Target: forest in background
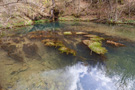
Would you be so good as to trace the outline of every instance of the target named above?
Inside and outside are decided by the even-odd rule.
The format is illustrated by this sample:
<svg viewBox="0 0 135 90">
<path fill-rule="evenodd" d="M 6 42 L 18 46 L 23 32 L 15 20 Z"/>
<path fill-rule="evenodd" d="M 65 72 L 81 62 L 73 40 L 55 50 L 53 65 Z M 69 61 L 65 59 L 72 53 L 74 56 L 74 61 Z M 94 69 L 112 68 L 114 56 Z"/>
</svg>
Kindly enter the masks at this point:
<svg viewBox="0 0 135 90">
<path fill-rule="evenodd" d="M 0 0 L 0 27 L 5 28 L 11 28 L 15 26 L 30 25 L 37 22 L 38 24 L 38 20 L 41 20 L 43 22 L 50 21 L 48 20 L 52 19 L 52 15 L 55 16 L 55 12 L 57 13 L 57 11 L 59 15 L 58 16 L 59 20 L 85 20 L 89 21 L 92 20 L 96 20 L 100 22 L 105 21 L 103 22 L 111 21 L 109 22 L 128 23 L 135 23 L 135 0 Z M 53 10 L 55 11 L 54 13 Z"/>
</svg>

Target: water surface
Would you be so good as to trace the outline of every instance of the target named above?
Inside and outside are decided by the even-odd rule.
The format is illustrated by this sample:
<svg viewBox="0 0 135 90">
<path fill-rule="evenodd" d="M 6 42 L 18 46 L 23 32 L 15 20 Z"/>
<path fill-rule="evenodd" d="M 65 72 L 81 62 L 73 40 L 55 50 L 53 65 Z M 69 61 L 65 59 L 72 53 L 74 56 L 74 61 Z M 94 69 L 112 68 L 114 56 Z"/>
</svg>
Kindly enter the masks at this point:
<svg viewBox="0 0 135 90">
<path fill-rule="evenodd" d="M 1 87 L 5 90 L 135 90 L 135 33 L 135 27 L 131 26 L 112 26 L 108 25 L 98 24 L 87 22 L 62 22 L 58 23 L 50 23 L 40 24 L 32 26 L 24 27 L 9 31 L 11 35 L 5 37 L 6 41 L 16 37 L 25 38 L 17 44 L 17 48 L 21 48 L 16 52 L 23 56 L 24 61 L 22 62 L 16 60 L 12 57 L 8 55 L 7 51 L 0 49 L 0 83 Z M 24 36 L 30 32 L 35 31 L 42 31 L 40 30 L 53 32 L 58 31 L 68 31 L 66 30 L 75 31 L 86 31 L 90 33 L 104 37 L 113 39 L 126 45 L 126 47 L 116 47 L 110 46 L 105 44 L 104 46 L 107 48 L 108 52 L 102 57 L 93 53 L 94 54 L 90 55 L 90 50 L 86 47 L 80 43 L 75 47 L 70 45 L 71 48 L 75 48 L 78 52 L 77 56 L 67 55 L 58 51 L 57 48 L 49 47 L 45 47 L 40 41 L 36 40 L 29 40 Z M 28 56 L 23 52 L 20 51 L 23 44 L 30 44 L 28 45 L 36 44 L 39 50 L 34 54 Z"/>
</svg>

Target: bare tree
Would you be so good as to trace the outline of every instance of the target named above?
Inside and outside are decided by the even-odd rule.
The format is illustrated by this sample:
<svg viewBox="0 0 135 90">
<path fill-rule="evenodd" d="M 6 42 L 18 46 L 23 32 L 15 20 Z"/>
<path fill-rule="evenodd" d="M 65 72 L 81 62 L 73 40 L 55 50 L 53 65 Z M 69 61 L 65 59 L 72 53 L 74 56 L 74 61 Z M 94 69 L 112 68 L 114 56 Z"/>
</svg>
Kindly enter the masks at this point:
<svg viewBox="0 0 135 90">
<path fill-rule="evenodd" d="M 117 21 L 118 19 L 118 0 L 115 0 L 116 5 L 115 10 L 115 15 L 114 20 Z"/>
<path fill-rule="evenodd" d="M 51 18 L 53 21 L 54 17 L 54 12 L 55 4 L 55 0 L 52 0 L 52 4 L 51 13 Z"/>
<path fill-rule="evenodd" d="M 78 4 L 77 15 L 81 14 L 80 13 L 80 0 L 78 0 Z"/>
</svg>

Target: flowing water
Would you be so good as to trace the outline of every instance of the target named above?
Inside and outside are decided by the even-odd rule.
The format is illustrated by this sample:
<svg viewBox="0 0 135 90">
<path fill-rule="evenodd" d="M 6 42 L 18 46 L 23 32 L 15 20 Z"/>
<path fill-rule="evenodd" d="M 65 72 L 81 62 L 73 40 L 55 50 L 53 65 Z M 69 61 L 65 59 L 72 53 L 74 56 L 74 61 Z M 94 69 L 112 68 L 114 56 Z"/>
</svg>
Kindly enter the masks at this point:
<svg viewBox="0 0 135 90">
<path fill-rule="evenodd" d="M 20 42 L 15 39 L 17 49 L 14 54 L 8 53 L 14 51 L 12 48 L 3 50 L 1 47 L 0 52 L 0 84 L 1 90 L 135 90 L 135 27 L 131 26 L 112 26 L 108 25 L 98 24 L 87 22 L 58 22 L 56 23 L 52 23 L 38 24 L 33 26 L 29 26 L 15 29 L 4 32 L 5 33 L 4 42 L 7 42 L 14 38 L 19 38 Z M 81 43 L 77 43 L 77 45 L 73 47 L 74 41 L 72 43 L 69 47 L 74 48 L 78 52 L 77 56 L 69 55 L 64 54 L 66 53 L 60 53 L 57 48 L 44 46 L 39 40 L 30 40 L 26 38 L 28 33 L 35 31 L 49 31 L 53 32 L 66 31 L 68 30 L 73 31 L 84 31 L 107 38 L 115 40 L 125 45 L 125 47 L 115 47 L 110 45 L 102 44 L 109 51 L 103 56 L 101 56 L 93 53 L 91 56 L 90 50 Z M 27 44 L 32 46 L 32 50 L 31 47 L 27 47 Z M 7 36 L 6 32 L 10 33 Z M 76 38 L 77 36 L 71 37 Z M 14 43 L 11 44 L 14 45 Z"/>
</svg>

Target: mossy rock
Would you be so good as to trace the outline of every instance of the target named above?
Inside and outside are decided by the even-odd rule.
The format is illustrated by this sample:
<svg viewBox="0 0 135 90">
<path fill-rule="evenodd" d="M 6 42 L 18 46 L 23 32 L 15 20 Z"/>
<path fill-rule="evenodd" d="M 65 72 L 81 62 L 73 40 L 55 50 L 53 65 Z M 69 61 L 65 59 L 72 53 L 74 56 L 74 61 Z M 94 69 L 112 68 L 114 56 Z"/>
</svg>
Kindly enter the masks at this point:
<svg viewBox="0 0 135 90">
<path fill-rule="evenodd" d="M 97 35 L 87 34 L 89 35 L 84 35 L 84 37 L 93 38 L 99 37 Z"/>
<path fill-rule="evenodd" d="M 90 38 L 90 40 L 95 41 L 99 41 L 99 42 L 105 39 L 101 37 L 92 37 L 94 38 Z"/>
<path fill-rule="evenodd" d="M 87 32 L 75 32 L 76 35 L 82 35 L 89 34 Z"/>
<path fill-rule="evenodd" d="M 102 47 L 102 43 L 100 42 L 91 42 L 91 43 L 88 47 L 94 52 L 98 54 L 105 54 L 107 52 L 106 48 Z"/>
<path fill-rule="evenodd" d="M 71 31 L 67 31 L 62 33 L 65 35 L 72 35 L 72 32 Z"/>
<path fill-rule="evenodd" d="M 68 55 L 69 54 L 73 54 L 71 55 L 76 56 L 76 51 L 68 48 L 65 46 L 63 46 L 58 49 L 58 50 L 62 52 L 62 53 L 66 53 Z"/>
<path fill-rule="evenodd" d="M 55 43 L 53 42 L 47 42 L 46 41 L 45 46 L 55 46 Z"/>
<path fill-rule="evenodd" d="M 90 49 L 94 52 L 98 54 L 102 54 L 102 55 L 106 53 L 107 52 L 106 48 L 102 47 L 102 42 L 98 40 L 93 41 L 95 40 L 91 41 L 93 40 L 83 40 L 83 43 L 89 47 L 89 49 Z"/>
<path fill-rule="evenodd" d="M 29 34 L 31 34 L 30 38 L 32 38 L 42 40 L 42 44 L 43 42 L 45 46 L 56 47 L 54 48 L 58 47 L 60 49 L 57 49 L 63 53 L 70 54 L 71 54 L 75 56 L 76 56 L 76 51 L 65 46 L 67 45 L 71 45 L 66 41 L 69 41 L 65 39 L 61 40 L 61 39 L 57 37 L 61 36 L 63 36 L 61 37 L 68 35 L 66 36 L 70 35 L 69 36 L 73 35 L 71 36 L 76 35 L 83 35 L 83 37 L 86 37 L 90 40 L 83 40 L 83 43 L 88 46 L 89 49 L 98 54 L 104 54 L 108 51 L 103 47 L 102 46 L 102 40 L 103 40 L 105 39 L 96 35 L 88 34 L 87 32 L 77 31 L 70 31 L 58 32 L 60 31 L 53 33 L 55 32 L 53 32 L 37 31 L 36 32 L 32 32 Z M 79 43 L 81 41 L 80 39 Z M 63 43 L 64 41 L 65 43 L 65 44 Z"/>
</svg>

